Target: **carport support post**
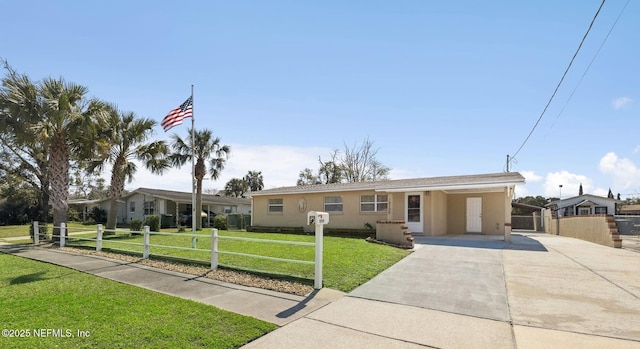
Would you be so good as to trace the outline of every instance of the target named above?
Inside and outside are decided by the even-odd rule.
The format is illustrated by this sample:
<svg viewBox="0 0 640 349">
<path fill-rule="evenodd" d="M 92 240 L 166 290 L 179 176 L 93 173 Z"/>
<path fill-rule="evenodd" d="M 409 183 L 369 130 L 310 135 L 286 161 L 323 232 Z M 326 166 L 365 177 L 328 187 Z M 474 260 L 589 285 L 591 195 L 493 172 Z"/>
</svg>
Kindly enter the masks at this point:
<svg viewBox="0 0 640 349">
<path fill-rule="evenodd" d="M 322 288 L 322 278 L 323 256 L 323 224 L 319 224 L 315 223 L 315 267 L 314 288 L 318 290 Z"/>
</svg>

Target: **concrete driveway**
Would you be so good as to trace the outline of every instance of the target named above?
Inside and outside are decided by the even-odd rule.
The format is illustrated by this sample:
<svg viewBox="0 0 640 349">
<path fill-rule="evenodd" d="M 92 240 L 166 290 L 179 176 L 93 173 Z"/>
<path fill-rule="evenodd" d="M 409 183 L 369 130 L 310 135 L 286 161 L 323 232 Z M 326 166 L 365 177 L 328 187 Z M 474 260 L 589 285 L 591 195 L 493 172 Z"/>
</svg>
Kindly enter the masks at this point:
<svg viewBox="0 0 640 349">
<path fill-rule="evenodd" d="M 625 249 L 640 253 L 640 235 L 619 235 L 622 239 L 622 248 Z"/>
<path fill-rule="evenodd" d="M 349 348 L 392 347 L 480 348 L 640 348 L 640 253 L 610 248 L 575 239 L 534 233 L 514 234 L 511 244 L 494 237 L 473 235 L 418 238 L 415 252 L 346 296 L 247 345 L 252 348 L 321 348 L 326 347 Z"/>
</svg>

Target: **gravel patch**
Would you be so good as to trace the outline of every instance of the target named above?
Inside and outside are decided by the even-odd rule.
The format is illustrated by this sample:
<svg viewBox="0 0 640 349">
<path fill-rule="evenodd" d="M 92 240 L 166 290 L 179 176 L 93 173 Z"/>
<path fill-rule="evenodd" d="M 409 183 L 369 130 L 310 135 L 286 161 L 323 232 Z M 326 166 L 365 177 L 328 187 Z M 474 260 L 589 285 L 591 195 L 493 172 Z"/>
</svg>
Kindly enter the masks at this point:
<svg viewBox="0 0 640 349">
<path fill-rule="evenodd" d="M 75 253 L 89 255 L 94 255 L 124 261 L 130 263 L 136 263 L 156 268 L 178 272 L 230 283 L 259 288 L 303 296 L 310 294 L 313 290 L 312 286 L 290 281 L 280 280 L 238 271 L 220 269 L 213 271 L 205 267 L 147 259 L 121 254 L 68 247 L 64 247 L 59 250 Z"/>
</svg>

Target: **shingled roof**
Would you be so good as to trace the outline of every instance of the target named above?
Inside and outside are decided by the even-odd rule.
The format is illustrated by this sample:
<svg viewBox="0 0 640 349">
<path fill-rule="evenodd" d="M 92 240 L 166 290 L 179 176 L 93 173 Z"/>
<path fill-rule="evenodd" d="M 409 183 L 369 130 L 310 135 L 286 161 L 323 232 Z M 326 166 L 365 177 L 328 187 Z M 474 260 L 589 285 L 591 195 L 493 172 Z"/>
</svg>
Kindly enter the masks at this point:
<svg viewBox="0 0 640 349">
<path fill-rule="evenodd" d="M 323 192 L 356 191 L 364 190 L 385 191 L 406 191 L 429 190 L 449 190 L 497 187 L 505 185 L 525 184 L 525 179 L 519 172 L 505 172 L 503 173 L 435 177 L 363 182 L 326 184 L 282 187 L 264 190 L 250 193 L 253 196 L 289 194 Z"/>
<path fill-rule="evenodd" d="M 148 188 L 139 188 L 126 195 L 129 196 L 136 193 L 141 194 L 146 194 L 155 197 L 172 201 L 191 203 L 192 197 L 192 193 Z M 240 198 L 220 196 L 202 193 L 202 202 L 205 204 L 238 205 L 250 205 L 250 199 L 246 198 Z"/>
</svg>

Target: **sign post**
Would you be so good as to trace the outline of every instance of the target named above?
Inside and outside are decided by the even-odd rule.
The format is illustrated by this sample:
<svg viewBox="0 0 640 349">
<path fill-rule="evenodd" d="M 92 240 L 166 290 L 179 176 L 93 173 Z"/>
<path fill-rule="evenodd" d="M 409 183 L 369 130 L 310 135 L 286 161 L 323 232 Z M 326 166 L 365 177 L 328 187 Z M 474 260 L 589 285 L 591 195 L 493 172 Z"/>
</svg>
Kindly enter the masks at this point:
<svg viewBox="0 0 640 349">
<path fill-rule="evenodd" d="M 307 225 L 315 225 L 315 266 L 314 289 L 322 289 L 322 278 L 323 256 L 323 226 L 329 223 L 329 215 L 327 212 L 309 211 L 307 217 Z"/>
</svg>

